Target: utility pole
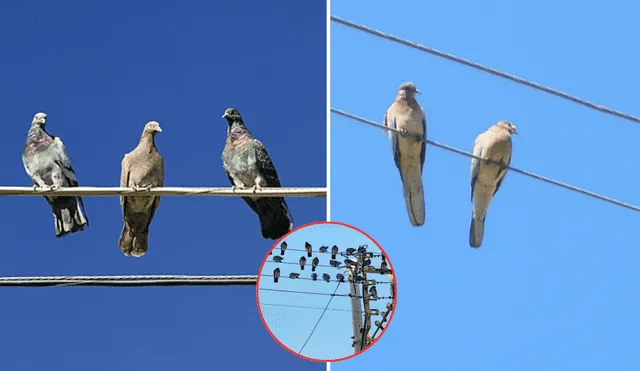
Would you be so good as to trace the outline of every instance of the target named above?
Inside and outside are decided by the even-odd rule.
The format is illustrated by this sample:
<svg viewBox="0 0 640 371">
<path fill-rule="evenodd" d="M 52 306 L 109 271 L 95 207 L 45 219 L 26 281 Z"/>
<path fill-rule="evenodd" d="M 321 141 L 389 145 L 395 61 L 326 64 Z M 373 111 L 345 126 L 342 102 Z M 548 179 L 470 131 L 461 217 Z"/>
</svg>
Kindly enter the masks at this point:
<svg viewBox="0 0 640 371">
<path fill-rule="evenodd" d="M 364 315 L 364 326 L 362 330 L 361 348 L 364 349 L 369 343 L 368 335 L 371 327 L 371 318 L 369 290 L 369 282 L 367 279 L 367 270 L 364 264 L 365 260 L 369 254 L 364 251 L 358 254 L 357 270 L 359 274 L 363 281 L 362 295 L 363 299 Z"/>
<path fill-rule="evenodd" d="M 349 268 L 353 266 L 347 266 L 344 273 L 348 273 L 350 288 L 352 312 L 353 336 L 353 341 L 354 353 L 358 353 L 362 350 L 361 343 L 362 345 L 363 328 L 362 315 L 361 317 L 362 310 L 360 300 L 360 286 L 356 283 L 357 269 Z M 348 257 L 348 259 L 353 260 Z"/>
</svg>

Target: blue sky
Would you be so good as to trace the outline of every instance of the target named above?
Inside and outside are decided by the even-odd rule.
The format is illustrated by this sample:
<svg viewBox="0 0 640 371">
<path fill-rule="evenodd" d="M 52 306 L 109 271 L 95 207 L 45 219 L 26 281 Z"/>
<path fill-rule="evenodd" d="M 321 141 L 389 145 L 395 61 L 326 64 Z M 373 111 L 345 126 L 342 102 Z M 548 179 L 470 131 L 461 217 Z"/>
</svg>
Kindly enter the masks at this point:
<svg viewBox="0 0 640 371">
<path fill-rule="evenodd" d="M 157 136 L 157 145 L 165 160 L 166 186 L 230 186 L 220 160 L 228 124 L 220 116 L 229 105 L 239 109 L 253 133 L 267 147 L 284 186 L 325 186 L 326 171 L 325 32 L 325 3 L 303 4 L 295 0 L 271 2 L 251 1 L 217 2 L 193 1 L 29 1 L 4 1 L 0 6 L 1 41 L 0 87 L 2 134 L 2 185 L 30 185 L 20 157 L 33 114 L 41 110 L 48 114 L 48 130 L 65 142 L 81 186 L 118 186 L 122 156 L 135 147 L 146 121 L 158 120 L 164 131 Z M 285 369 L 322 370 L 325 366 L 296 358 L 273 341 L 258 317 L 254 287 L 242 287 L 2 289 L 0 369 L 37 370 L 53 367 L 68 370 L 110 370 L 241 369 L 281 370 Z M 262 239 L 257 217 L 240 198 L 164 197 L 151 226 L 149 252 L 141 259 L 125 257 L 116 246 L 122 228 L 121 209 L 116 197 L 86 197 L 85 202 L 90 224 L 86 231 L 56 240 L 50 208 L 42 197 L 0 198 L 0 223 L 4 232 L 0 260 L 0 275 L 255 274 L 273 241 Z M 288 202 L 297 225 L 325 219 L 325 198 L 289 198 Z M 298 136 L 302 124 L 305 136 Z"/>
<path fill-rule="evenodd" d="M 429 146 L 423 178 L 426 190 L 426 225 L 420 229 L 409 226 L 399 176 L 394 164 L 387 137 L 378 130 L 332 114 L 331 135 L 331 220 L 345 222 L 372 233 L 392 258 L 400 286 L 400 298 L 392 325 L 373 351 L 332 366 L 337 371 L 419 364 L 422 370 L 638 370 L 639 364 L 640 303 L 634 294 L 640 278 L 637 219 L 633 212 L 513 173 L 508 174 L 489 210 L 483 247 L 475 251 L 467 245 L 471 211 L 468 158 Z M 331 106 L 380 122 L 402 82 L 412 80 L 423 93 L 419 99 L 427 114 L 428 137 L 471 152 L 474 138 L 502 118 L 516 123 L 520 136 L 513 138 L 513 165 L 634 204 L 640 204 L 635 148 L 640 128 L 634 124 L 469 68 L 333 23 L 331 29 Z M 612 108 L 639 115 L 640 76 L 637 72 L 640 51 L 629 38 L 640 33 L 636 19 L 640 6 L 636 1 L 585 2 L 433 1 L 401 1 L 355 0 L 332 2 L 332 14 L 536 81 Z"/>
<path fill-rule="evenodd" d="M 367 251 L 380 255 L 380 250 L 370 238 L 355 229 L 336 224 L 316 224 L 294 231 L 283 239 L 288 243 L 282 264 L 273 262 L 273 256 L 280 256 L 280 242 L 275 248 L 273 254 L 267 257 L 258 286 L 260 305 L 267 325 L 278 340 L 293 351 L 307 357 L 319 360 L 335 360 L 353 355 L 352 340 L 353 332 L 351 306 L 351 298 L 344 296 L 335 296 L 314 332 L 313 329 L 337 285 L 336 274 L 342 272 L 346 281 L 348 277 L 343 268 L 330 267 L 331 253 L 318 253 L 319 247 L 337 245 L 342 252 L 351 247 L 356 248 L 362 245 L 367 245 Z M 378 281 L 377 290 L 380 300 L 370 302 L 371 309 L 377 309 L 381 312 L 386 311 L 386 305 L 390 300 L 388 275 L 369 274 L 368 279 Z M 316 270 L 318 281 L 311 280 L 311 262 L 314 256 L 319 256 L 320 262 Z M 340 283 L 335 295 L 348 295 L 350 291 L 349 283 Z M 312 259 L 304 251 L 305 242 L 311 243 L 314 251 Z M 280 268 L 281 274 L 278 283 L 274 283 L 272 276 L 275 268 Z M 307 260 L 304 271 L 300 269 L 299 259 L 303 255 Z M 381 257 L 373 257 L 371 266 L 380 267 Z M 320 293 L 325 295 L 317 295 L 268 290 L 279 290 Z M 330 274 L 332 281 L 328 283 L 322 280 L 323 273 Z M 294 272 L 300 273 L 299 279 L 290 279 L 288 274 Z M 316 309 L 289 307 L 290 305 L 320 308 Z M 343 262 L 346 258 L 338 255 L 336 260 Z M 375 352 L 376 344 L 365 352 Z M 303 345 L 313 330 L 313 334 L 306 345 Z M 379 320 L 381 316 L 374 316 L 372 321 Z M 375 338 L 385 335 L 379 331 Z M 393 257 L 389 257 L 389 261 L 393 264 Z"/>
</svg>

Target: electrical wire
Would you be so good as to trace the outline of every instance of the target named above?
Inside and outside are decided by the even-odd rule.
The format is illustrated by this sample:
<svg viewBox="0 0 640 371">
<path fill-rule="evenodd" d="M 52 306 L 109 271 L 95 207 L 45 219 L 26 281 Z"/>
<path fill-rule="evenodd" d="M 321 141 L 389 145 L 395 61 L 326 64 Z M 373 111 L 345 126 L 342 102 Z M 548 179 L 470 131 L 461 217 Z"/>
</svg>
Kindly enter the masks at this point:
<svg viewBox="0 0 640 371">
<path fill-rule="evenodd" d="M 173 275 L 129 275 L 127 276 L 55 276 L 45 277 L 41 276 L 33 277 L 0 277 L 0 287 L 37 287 L 92 286 L 115 287 L 166 286 L 191 286 L 248 285 L 256 285 L 257 280 L 257 276 L 240 276 L 236 275 L 222 276 L 195 276 Z"/>
<path fill-rule="evenodd" d="M 304 277 L 293 278 L 286 276 L 280 275 L 279 279 L 285 278 L 286 279 L 305 280 L 309 280 L 314 281 L 313 279 L 312 278 Z M 385 281 L 376 281 L 376 285 L 387 284 L 391 284 L 391 282 Z M 273 277 L 273 275 L 271 274 L 260 274 L 261 277 Z M 342 282 L 335 279 L 331 279 L 330 282 Z M 322 278 L 318 278 L 316 281 L 320 282 L 321 281 L 327 282 L 326 281 L 321 279 Z M 345 278 L 345 282 L 351 282 L 349 279 Z"/>
<path fill-rule="evenodd" d="M 325 307 L 318 320 L 314 326 L 311 332 L 304 343 L 298 354 L 301 354 L 306 345 L 315 331 L 321 320 L 326 312 L 326 311 L 330 304 L 336 294 L 335 294 L 340 286 L 340 281 L 336 286 L 333 293 L 327 303 Z"/>
<path fill-rule="evenodd" d="M 263 306 L 287 307 L 293 308 L 306 309 L 324 310 L 325 308 L 320 307 L 308 306 L 304 306 L 287 304 L 267 303 L 262 303 L 261 301 L 260 305 Z M 331 311 L 352 312 L 352 310 L 350 309 L 330 308 L 325 309 Z"/>
</svg>

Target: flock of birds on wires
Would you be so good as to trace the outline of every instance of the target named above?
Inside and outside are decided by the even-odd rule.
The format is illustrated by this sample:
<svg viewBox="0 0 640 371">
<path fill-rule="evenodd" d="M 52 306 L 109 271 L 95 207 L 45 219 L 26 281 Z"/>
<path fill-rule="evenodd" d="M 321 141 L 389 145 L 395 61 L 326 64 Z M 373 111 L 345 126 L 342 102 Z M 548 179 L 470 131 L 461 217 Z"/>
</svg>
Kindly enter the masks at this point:
<svg viewBox="0 0 640 371">
<path fill-rule="evenodd" d="M 416 95 L 421 93 L 412 82 L 405 82 L 399 86 L 396 98 L 386 112 L 383 123 L 384 126 L 396 130 L 387 130 L 395 162 L 400 174 L 407 211 L 411 225 L 418 227 L 424 225 L 426 217 L 422 174 L 426 156 L 426 114 L 416 99 Z M 471 200 L 473 204 L 469 235 L 469 245 L 473 248 L 480 248 L 483 240 L 487 212 L 492 199 L 500 188 L 511 162 L 512 148 L 511 135 L 518 134 L 515 125 L 508 121 L 501 120 L 476 137 L 473 146 L 473 155 L 490 161 L 482 161 L 472 157 L 470 174 L 471 192 Z"/>
<path fill-rule="evenodd" d="M 252 136 L 238 110 L 234 108 L 227 108 L 222 116 L 228 123 L 226 143 L 222 155 L 222 165 L 234 189 L 249 189 L 253 188 L 254 192 L 264 187 L 282 187 L 275 167 L 263 144 Z M 53 190 L 65 187 L 78 187 L 78 181 L 65 147 L 61 139 L 48 133 L 46 129 L 47 114 L 40 112 L 33 117 L 22 155 L 23 166 L 33 183 L 34 190 L 42 189 Z M 144 127 L 138 145 L 123 157 L 120 183 L 120 187 L 128 187 L 138 191 L 164 186 L 164 161 L 156 146 L 155 136 L 163 131 L 157 121 L 150 121 Z M 160 196 L 120 196 L 124 225 L 118 244 L 125 256 L 141 257 L 147 252 L 149 228 L 160 202 Z M 294 221 L 284 197 L 262 197 L 257 195 L 241 197 L 258 217 L 263 238 L 277 240 L 292 229 Z M 81 196 L 43 196 L 52 208 L 55 225 L 55 234 L 57 238 L 84 230 L 90 224 Z"/>
</svg>

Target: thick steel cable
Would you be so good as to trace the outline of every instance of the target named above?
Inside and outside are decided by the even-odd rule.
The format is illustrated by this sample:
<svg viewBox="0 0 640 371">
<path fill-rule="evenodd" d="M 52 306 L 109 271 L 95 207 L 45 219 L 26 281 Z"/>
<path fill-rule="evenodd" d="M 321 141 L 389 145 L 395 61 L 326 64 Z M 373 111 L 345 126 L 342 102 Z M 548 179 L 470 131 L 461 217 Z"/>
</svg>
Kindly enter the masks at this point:
<svg viewBox="0 0 640 371">
<path fill-rule="evenodd" d="M 563 188 L 609 203 L 631 210 L 638 212 L 640 212 L 640 207 L 620 201 L 585 190 L 566 183 L 564 183 L 523 170 L 511 166 L 507 166 L 508 169 L 514 172 Z M 346 112 L 335 108 L 331 107 L 331 112 L 365 124 L 400 133 L 402 133 L 398 130 L 381 125 L 375 122 Z M 431 145 L 468 157 L 487 162 L 496 163 L 493 161 L 482 158 L 456 148 L 427 139 L 426 142 Z M 417 138 L 422 141 L 422 137 L 411 134 L 409 135 Z M 495 163 L 500 166 L 505 166 L 502 164 Z"/>
<path fill-rule="evenodd" d="M 126 276 L 53 276 L 47 277 L 43 276 L 33 277 L 0 277 L 0 287 L 40 287 L 73 286 L 134 287 L 151 286 L 240 286 L 248 285 L 255 286 L 257 282 L 257 276 L 253 275 L 192 276 L 180 275 L 128 275 Z"/>
<path fill-rule="evenodd" d="M 70 187 L 60 188 L 53 190 L 46 188 L 21 187 L 5 186 L 0 186 L 0 196 L 118 196 L 125 195 L 148 196 L 240 196 L 267 197 L 326 197 L 327 192 L 326 187 L 306 188 L 263 188 L 259 190 L 247 189 L 236 189 L 234 190 L 230 187 L 163 187 L 153 188 L 146 190 L 135 190 L 131 188 L 113 187 Z"/>
<path fill-rule="evenodd" d="M 383 38 L 430 54 L 486 72 L 491 74 L 559 97 L 587 107 L 595 110 L 637 123 L 640 123 L 640 118 L 632 115 L 590 102 L 585 100 L 531 81 L 526 80 L 517 76 L 500 71 L 465 59 L 451 54 L 397 37 L 351 21 L 340 18 L 335 16 L 331 16 L 331 20 L 345 26 L 365 32 L 375 36 Z"/>
<path fill-rule="evenodd" d="M 268 303 L 260 303 L 261 306 L 285 307 L 289 308 L 310 309 L 320 310 L 324 310 L 326 309 L 322 307 L 307 306 L 295 305 L 286 304 Z M 351 309 L 331 308 L 327 308 L 326 310 L 331 311 L 352 312 L 352 310 Z"/>
</svg>

